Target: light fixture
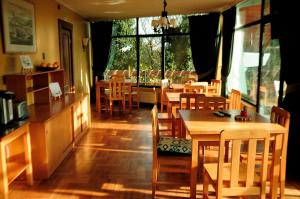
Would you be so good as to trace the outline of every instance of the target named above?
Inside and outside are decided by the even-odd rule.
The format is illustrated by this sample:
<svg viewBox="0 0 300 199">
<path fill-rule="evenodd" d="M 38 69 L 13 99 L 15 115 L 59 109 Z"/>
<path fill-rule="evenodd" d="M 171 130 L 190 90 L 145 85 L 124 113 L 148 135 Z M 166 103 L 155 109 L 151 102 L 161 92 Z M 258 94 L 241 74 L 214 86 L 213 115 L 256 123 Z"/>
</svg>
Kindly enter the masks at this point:
<svg viewBox="0 0 300 199">
<path fill-rule="evenodd" d="M 160 32 L 167 29 L 171 28 L 175 28 L 176 24 L 176 19 L 171 19 L 169 20 L 167 15 L 168 15 L 167 11 L 166 10 L 167 3 L 166 0 L 164 0 L 163 3 L 163 10 L 160 18 L 158 19 L 153 19 L 151 23 L 151 25 L 153 28 L 154 32 Z"/>
<path fill-rule="evenodd" d="M 88 45 L 89 39 L 90 38 L 85 37 L 83 38 L 82 39 L 82 43 L 83 51 L 86 51 Z"/>
</svg>

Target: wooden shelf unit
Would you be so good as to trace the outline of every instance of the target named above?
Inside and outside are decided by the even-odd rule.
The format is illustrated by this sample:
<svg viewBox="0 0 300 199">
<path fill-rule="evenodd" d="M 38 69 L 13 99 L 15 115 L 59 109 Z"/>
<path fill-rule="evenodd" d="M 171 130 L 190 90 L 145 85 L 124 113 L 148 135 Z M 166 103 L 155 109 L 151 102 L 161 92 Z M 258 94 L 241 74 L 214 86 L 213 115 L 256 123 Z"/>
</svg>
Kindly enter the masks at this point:
<svg viewBox="0 0 300 199">
<path fill-rule="evenodd" d="M 17 177 L 25 171 L 26 175 L 27 184 L 33 185 L 32 159 L 31 158 L 31 149 L 29 129 L 29 124 L 27 121 L 26 123 L 18 125 L 14 128 L 12 130 L 8 129 L 9 132 L 4 132 L 0 133 L 5 136 L 0 138 L 0 194 L 0 198 L 8 199 L 8 185 L 14 181 Z"/>
<path fill-rule="evenodd" d="M 49 83 L 54 82 L 58 82 L 63 93 L 64 87 L 64 72 L 62 69 L 58 69 L 58 70 L 43 72 L 24 73 L 10 74 L 4 76 L 4 81 L 7 87 L 7 90 L 13 91 L 16 96 L 16 100 L 21 101 L 27 101 L 27 105 L 36 104 L 50 103 L 51 97 L 49 87 Z"/>
</svg>

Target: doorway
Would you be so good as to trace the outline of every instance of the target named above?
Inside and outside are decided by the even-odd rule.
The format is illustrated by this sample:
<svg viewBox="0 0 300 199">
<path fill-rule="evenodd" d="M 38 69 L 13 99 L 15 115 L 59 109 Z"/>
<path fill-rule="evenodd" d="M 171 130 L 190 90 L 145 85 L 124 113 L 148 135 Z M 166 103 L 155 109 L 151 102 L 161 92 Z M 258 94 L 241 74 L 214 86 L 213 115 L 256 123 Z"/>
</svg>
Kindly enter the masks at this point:
<svg viewBox="0 0 300 199">
<path fill-rule="evenodd" d="M 73 92 L 75 90 L 74 85 L 73 55 L 73 29 L 73 25 L 72 24 L 65 21 L 59 19 L 58 21 L 59 31 L 59 36 L 60 56 L 60 61 L 61 65 L 64 70 L 64 76 L 65 84 L 64 91 L 65 93 L 69 92 Z"/>
</svg>

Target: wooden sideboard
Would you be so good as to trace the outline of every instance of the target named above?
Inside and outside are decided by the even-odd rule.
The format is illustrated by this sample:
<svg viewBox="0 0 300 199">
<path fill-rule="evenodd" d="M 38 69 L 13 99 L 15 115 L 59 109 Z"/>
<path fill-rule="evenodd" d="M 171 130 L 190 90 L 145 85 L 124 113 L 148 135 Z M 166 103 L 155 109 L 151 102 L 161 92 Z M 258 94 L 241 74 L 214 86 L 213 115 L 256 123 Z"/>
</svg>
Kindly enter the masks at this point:
<svg viewBox="0 0 300 199">
<path fill-rule="evenodd" d="M 19 122 L 12 122 L 5 126 L 0 126 L 0 199 L 8 199 L 8 185 L 12 182 L 21 174 L 25 171 L 26 175 L 27 182 L 29 185 L 33 185 L 32 166 L 31 149 L 29 131 L 29 125 L 28 121 L 21 121 Z"/>
<path fill-rule="evenodd" d="M 59 165 L 70 151 L 76 142 L 86 131 L 90 125 L 90 109 L 89 96 L 86 94 L 66 94 L 62 98 L 47 104 L 37 104 L 29 106 L 30 124 L 30 132 L 32 149 L 33 173 L 35 179 L 45 179 L 49 177 Z"/>
</svg>

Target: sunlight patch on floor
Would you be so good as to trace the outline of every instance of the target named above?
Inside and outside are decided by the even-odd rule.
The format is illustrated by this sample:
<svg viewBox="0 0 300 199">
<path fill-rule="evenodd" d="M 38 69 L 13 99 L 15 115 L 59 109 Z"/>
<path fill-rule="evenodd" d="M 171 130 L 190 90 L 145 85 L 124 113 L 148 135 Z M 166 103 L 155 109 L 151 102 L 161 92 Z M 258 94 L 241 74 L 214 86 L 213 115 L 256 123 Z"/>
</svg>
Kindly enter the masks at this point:
<svg viewBox="0 0 300 199">
<path fill-rule="evenodd" d="M 91 124 L 91 128 L 100 129 L 113 129 L 124 130 L 128 130 L 133 131 L 131 130 L 140 131 L 150 131 L 151 129 L 151 125 L 147 124 L 133 124 L 111 123 L 102 123 L 98 122 L 98 123 L 95 122 Z"/>
<path fill-rule="evenodd" d="M 85 144 L 81 144 L 81 145 L 75 147 L 78 149 L 82 148 L 83 149 L 88 149 L 100 151 L 116 152 L 126 153 L 130 153 L 145 154 L 152 154 L 152 150 L 146 151 L 131 150 L 125 149 L 127 150 L 121 149 L 117 149 L 105 148 L 101 148 L 86 146 Z"/>
<path fill-rule="evenodd" d="M 82 190 L 70 189 L 56 189 L 52 192 L 59 193 L 72 195 L 76 195 L 93 196 L 100 196 L 98 197 L 108 196 L 109 194 L 103 192 L 93 191 Z"/>
<path fill-rule="evenodd" d="M 101 186 L 101 190 L 113 191 L 117 191 L 116 190 L 120 192 L 130 192 L 146 194 L 152 194 L 151 190 L 143 189 L 128 188 L 124 187 L 124 185 L 123 184 L 115 183 L 105 183 Z"/>
</svg>

